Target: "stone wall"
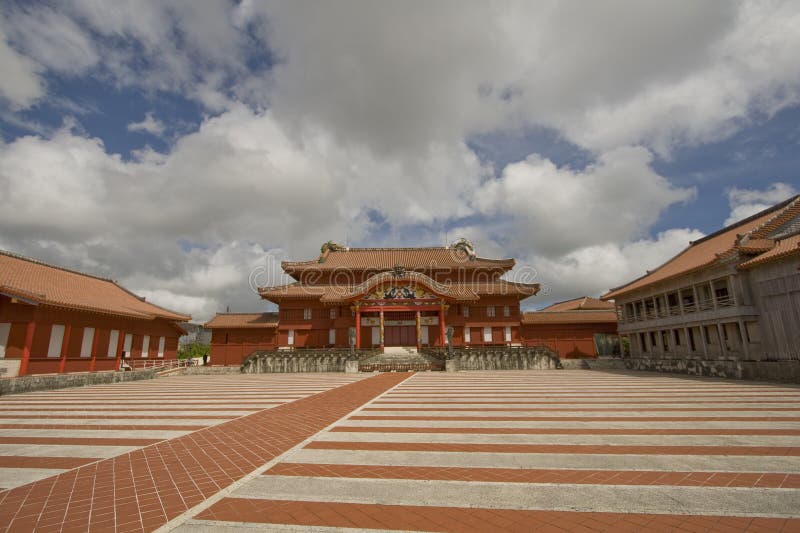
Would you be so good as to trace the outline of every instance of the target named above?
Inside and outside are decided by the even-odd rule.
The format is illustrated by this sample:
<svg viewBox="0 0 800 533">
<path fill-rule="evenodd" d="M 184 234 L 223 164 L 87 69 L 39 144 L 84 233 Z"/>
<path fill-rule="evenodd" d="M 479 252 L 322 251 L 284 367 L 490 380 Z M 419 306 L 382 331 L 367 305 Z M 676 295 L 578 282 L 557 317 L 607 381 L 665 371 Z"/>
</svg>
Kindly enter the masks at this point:
<svg viewBox="0 0 800 533">
<path fill-rule="evenodd" d="M 633 370 L 677 373 L 697 376 L 774 381 L 800 383 L 800 361 L 758 361 L 724 360 L 720 359 L 712 360 L 692 359 L 684 358 L 680 359 L 626 358 L 624 362 L 626 369 Z"/>
<path fill-rule="evenodd" d="M 452 353 L 441 349 L 423 350 L 424 354 L 457 362 L 449 367 L 457 367 L 460 371 L 471 370 L 525 370 L 558 369 L 562 368 L 558 355 L 550 349 L 543 347 L 490 347 L 486 348 L 472 347 L 470 348 L 454 348 Z"/>
<path fill-rule="evenodd" d="M 355 359 L 364 355 L 357 353 L 352 355 L 349 349 L 327 349 L 325 350 L 279 351 L 256 351 L 249 355 L 242 364 L 240 369 L 242 373 L 294 373 L 317 372 L 345 372 L 348 359 Z"/>
<path fill-rule="evenodd" d="M 132 381 L 155 378 L 157 374 L 157 369 L 147 369 L 123 372 L 114 371 L 85 373 L 32 375 L 20 377 L 0 379 L 0 396 L 10 394 L 84 386 L 89 385 L 106 384 L 119 382 Z"/>
<path fill-rule="evenodd" d="M 190 375 L 209 375 L 232 374 L 238 374 L 242 371 L 239 366 L 213 366 L 208 365 L 204 366 L 196 366 L 177 368 L 172 371 L 162 373 L 159 377 L 181 376 Z"/>
</svg>

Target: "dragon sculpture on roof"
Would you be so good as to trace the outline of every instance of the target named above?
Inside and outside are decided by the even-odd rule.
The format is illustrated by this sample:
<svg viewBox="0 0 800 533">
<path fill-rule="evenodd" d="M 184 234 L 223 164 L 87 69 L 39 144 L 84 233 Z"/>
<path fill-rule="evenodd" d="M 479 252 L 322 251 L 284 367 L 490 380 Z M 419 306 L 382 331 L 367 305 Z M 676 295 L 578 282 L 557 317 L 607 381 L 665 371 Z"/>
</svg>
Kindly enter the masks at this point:
<svg viewBox="0 0 800 533">
<path fill-rule="evenodd" d="M 476 254 L 473 243 L 469 240 L 465 238 L 461 238 L 450 245 L 453 250 L 461 250 L 465 252 L 471 261 L 476 259 Z"/>
</svg>

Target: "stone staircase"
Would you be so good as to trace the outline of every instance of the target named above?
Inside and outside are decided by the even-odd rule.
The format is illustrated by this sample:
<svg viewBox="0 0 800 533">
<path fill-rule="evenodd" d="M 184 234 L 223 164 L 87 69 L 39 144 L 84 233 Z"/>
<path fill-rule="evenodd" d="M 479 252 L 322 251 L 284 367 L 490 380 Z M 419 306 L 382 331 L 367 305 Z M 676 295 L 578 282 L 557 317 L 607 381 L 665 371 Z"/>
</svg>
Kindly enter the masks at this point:
<svg viewBox="0 0 800 533">
<path fill-rule="evenodd" d="M 384 352 L 359 362 L 359 371 L 365 372 L 384 371 L 398 371 L 402 372 L 415 371 L 444 370 L 444 363 L 432 357 L 419 353 L 416 348 L 410 347 L 385 347 Z"/>
</svg>

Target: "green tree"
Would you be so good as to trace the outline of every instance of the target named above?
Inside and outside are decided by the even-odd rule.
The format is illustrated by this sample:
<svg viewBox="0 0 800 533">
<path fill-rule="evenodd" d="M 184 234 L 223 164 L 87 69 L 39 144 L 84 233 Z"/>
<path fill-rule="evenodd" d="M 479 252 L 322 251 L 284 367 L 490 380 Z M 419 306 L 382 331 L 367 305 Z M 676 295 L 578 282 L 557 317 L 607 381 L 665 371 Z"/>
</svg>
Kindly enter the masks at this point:
<svg viewBox="0 0 800 533">
<path fill-rule="evenodd" d="M 204 363 L 205 364 L 210 353 L 210 346 L 205 344 L 195 342 L 193 343 L 185 344 L 179 348 L 177 356 L 179 359 L 202 358 Z"/>
</svg>

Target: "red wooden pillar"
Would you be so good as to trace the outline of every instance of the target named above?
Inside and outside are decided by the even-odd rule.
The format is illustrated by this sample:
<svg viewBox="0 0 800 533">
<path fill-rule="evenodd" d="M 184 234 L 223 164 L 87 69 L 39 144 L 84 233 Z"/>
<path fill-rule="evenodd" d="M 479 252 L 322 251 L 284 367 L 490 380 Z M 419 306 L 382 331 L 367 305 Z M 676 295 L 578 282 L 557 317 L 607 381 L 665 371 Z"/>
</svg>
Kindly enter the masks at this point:
<svg viewBox="0 0 800 533">
<path fill-rule="evenodd" d="M 382 353 L 384 350 L 385 326 L 384 321 L 384 312 L 382 308 L 380 311 L 380 348 Z"/>
<path fill-rule="evenodd" d="M 360 350 L 361 334 L 361 316 L 360 307 L 356 307 L 356 323 L 355 348 Z"/>
<path fill-rule="evenodd" d="M 99 336 L 99 331 L 96 327 L 94 330 L 93 341 L 91 351 L 91 355 L 90 366 L 89 371 L 91 372 L 95 371 L 97 353 Z"/>
<path fill-rule="evenodd" d="M 67 324 L 65 327 L 60 356 L 59 373 L 65 372 L 66 363 L 68 348 L 70 340 L 71 330 L 71 325 Z"/>
<path fill-rule="evenodd" d="M 444 305 L 442 305 L 439 310 L 440 334 L 440 341 L 442 347 L 446 346 L 446 331 L 445 322 Z"/>
<path fill-rule="evenodd" d="M 421 314 L 418 309 L 415 314 L 416 322 L 416 342 L 418 353 L 421 349 Z"/>
<path fill-rule="evenodd" d="M 124 341 L 126 333 L 124 330 L 119 330 L 118 342 L 117 346 L 115 364 L 115 370 L 121 370 L 121 365 L 122 353 L 124 346 Z"/>
<path fill-rule="evenodd" d="M 23 349 L 21 361 L 18 375 L 21 376 L 27 375 L 28 366 L 29 362 L 31 349 L 35 330 L 35 322 L 32 320 L 27 323 L 25 342 Z"/>
</svg>

